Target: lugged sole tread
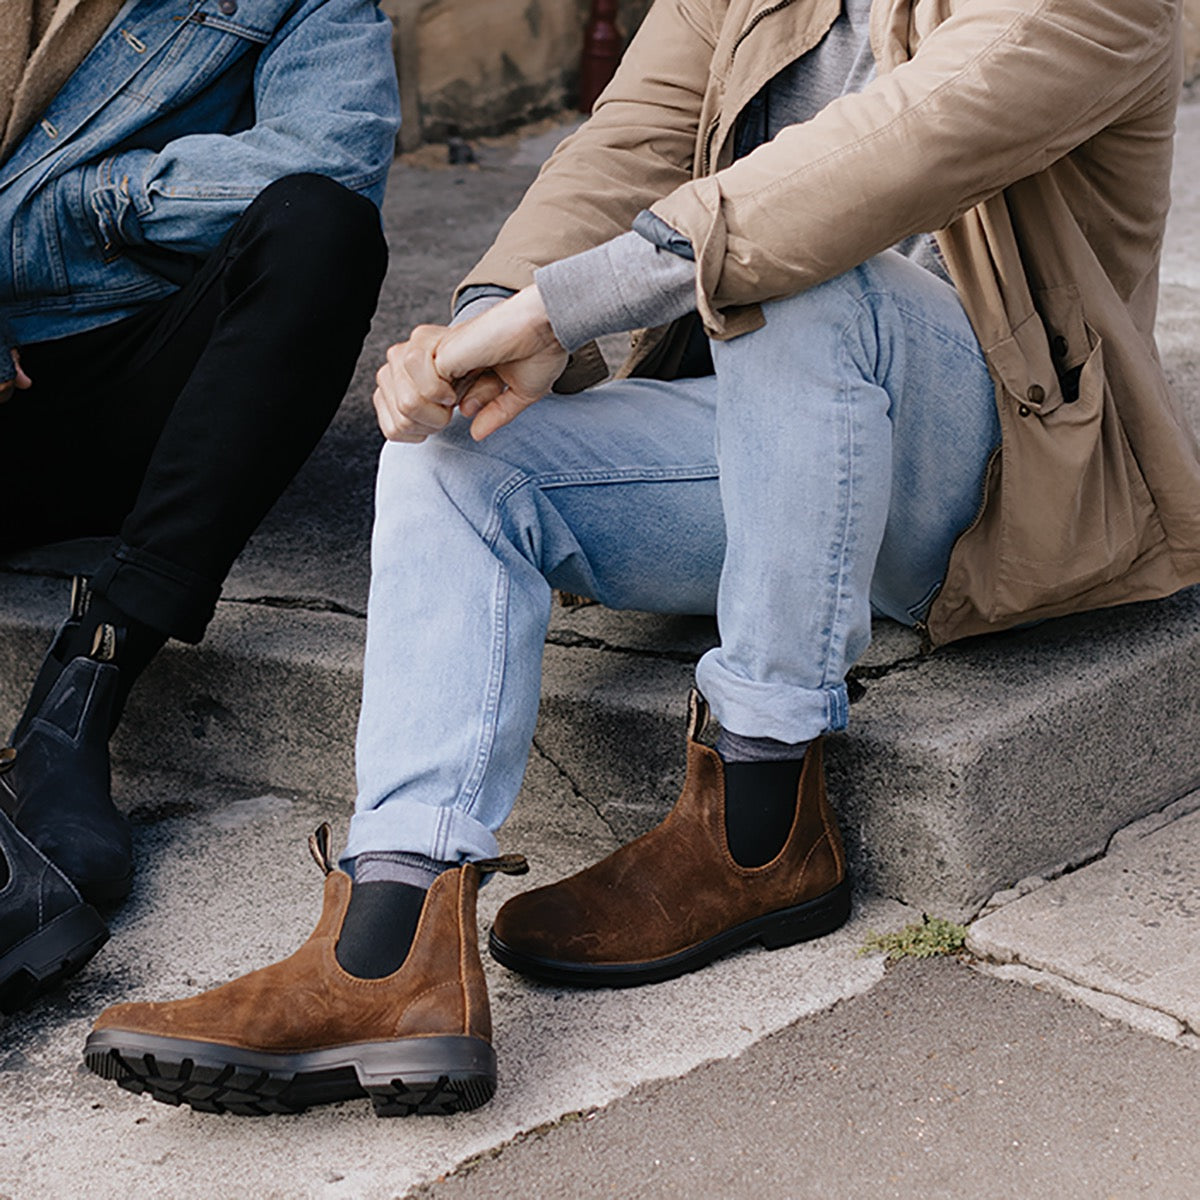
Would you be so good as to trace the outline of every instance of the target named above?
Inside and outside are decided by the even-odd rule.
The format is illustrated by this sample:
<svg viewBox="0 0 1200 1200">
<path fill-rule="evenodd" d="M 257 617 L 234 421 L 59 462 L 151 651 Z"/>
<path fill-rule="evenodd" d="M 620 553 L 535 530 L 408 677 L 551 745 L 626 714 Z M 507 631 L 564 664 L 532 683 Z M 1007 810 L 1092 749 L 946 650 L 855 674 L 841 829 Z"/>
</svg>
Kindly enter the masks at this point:
<svg viewBox="0 0 1200 1200">
<path fill-rule="evenodd" d="M 125 1053 L 113 1048 L 85 1050 L 85 1063 L 92 1072 L 136 1094 L 145 1094 L 159 1102 L 174 1106 L 186 1104 L 198 1112 L 252 1116 L 302 1113 L 314 1104 L 370 1096 L 376 1114 L 382 1117 L 421 1115 L 446 1115 L 473 1110 L 490 1101 L 496 1090 L 496 1080 L 486 1075 L 469 1075 L 459 1078 L 443 1074 L 432 1082 L 394 1078 L 388 1083 L 361 1087 L 352 1072 L 331 1091 L 329 1084 L 301 1071 L 287 1076 L 230 1065 L 219 1067 L 196 1064 L 189 1056 L 169 1061 L 163 1054 Z M 305 1098 L 315 1088 L 323 1092 L 318 1099 Z"/>
</svg>

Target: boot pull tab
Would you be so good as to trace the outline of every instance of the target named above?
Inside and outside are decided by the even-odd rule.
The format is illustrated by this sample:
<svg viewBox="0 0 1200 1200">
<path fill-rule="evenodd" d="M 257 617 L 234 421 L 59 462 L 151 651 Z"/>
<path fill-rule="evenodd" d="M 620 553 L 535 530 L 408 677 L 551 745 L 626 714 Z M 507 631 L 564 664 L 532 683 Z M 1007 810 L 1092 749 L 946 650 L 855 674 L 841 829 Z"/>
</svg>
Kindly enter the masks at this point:
<svg viewBox="0 0 1200 1200">
<path fill-rule="evenodd" d="M 528 873 L 529 867 L 526 858 L 519 854 L 507 854 L 498 857 L 476 861 L 472 864 L 482 873 L 499 873 L 507 875 L 523 875 Z"/>
<path fill-rule="evenodd" d="M 322 870 L 325 876 L 331 875 L 335 867 L 331 852 L 332 829 L 328 822 L 324 822 L 309 836 L 308 845 L 313 859 Z"/>
<path fill-rule="evenodd" d="M 115 626 L 107 623 L 101 623 L 96 629 L 90 656 L 94 660 L 100 662 L 114 662 L 117 656 L 118 636 Z"/>
<path fill-rule="evenodd" d="M 709 708 L 707 702 L 699 690 L 693 687 L 690 691 L 688 702 L 688 716 L 687 737 L 690 742 L 698 742 L 709 719 Z"/>
<path fill-rule="evenodd" d="M 82 575 L 74 575 L 71 582 L 70 611 L 69 620 L 80 621 L 85 616 L 90 603 L 91 596 L 88 578 Z"/>
</svg>

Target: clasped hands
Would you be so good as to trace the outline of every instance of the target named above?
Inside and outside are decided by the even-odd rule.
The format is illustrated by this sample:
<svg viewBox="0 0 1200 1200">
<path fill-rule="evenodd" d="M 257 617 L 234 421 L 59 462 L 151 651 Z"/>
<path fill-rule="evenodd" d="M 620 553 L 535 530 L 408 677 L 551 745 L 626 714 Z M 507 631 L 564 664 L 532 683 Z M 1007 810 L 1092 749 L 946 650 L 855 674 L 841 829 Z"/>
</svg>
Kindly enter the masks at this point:
<svg viewBox="0 0 1200 1200">
<path fill-rule="evenodd" d="M 418 444 L 447 426 L 456 406 L 471 422 L 470 433 L 477 442 L 487 437 L 546 394 L 565 366 L 568 355 L 554 335 L 536 286 L 530 286 L 475 318 L 453 328 L 424 325 L 416 327 L 407 341 L 390 346 L 385 363 L 377 373 L 373 400 L 381 430 L 388 440 Z"/>
</svg>

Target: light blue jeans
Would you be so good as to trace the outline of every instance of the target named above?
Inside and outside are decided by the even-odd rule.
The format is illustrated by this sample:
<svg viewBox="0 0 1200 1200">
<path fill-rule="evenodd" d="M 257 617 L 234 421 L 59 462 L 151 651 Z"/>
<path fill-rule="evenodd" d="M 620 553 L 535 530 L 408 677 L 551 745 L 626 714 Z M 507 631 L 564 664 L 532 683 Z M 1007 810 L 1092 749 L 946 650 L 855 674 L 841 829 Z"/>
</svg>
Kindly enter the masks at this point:
<svg viewBox="0 0 1200 1200">
<path fill-rule="evenodd" d="M 405 851 L 447 861 L 491 856 L 522 781 L 538 712 L 542 650 L 554 586 L 618 608 L 717 615 L 721 643 L 698 663 L 697 682 L 723 728 L 795 743 L 847 725 L 846 672 L 868 645 L 872 609 L 909 624 L 923 614 L 943 577 L 952 544 L 978 509 L 987 459 L 999 440 L 993 388 L 979 347 L 953 287 L 890 251 L 823 285 L 764 307 L 765 327 L 712 348 L 716 376 L 670 382 L 619 380 L 577 396 L 548 396 L 479 445 L 460 420 L 421 445 L 387 444 L 378 479 L 362 711 L 357 742 L 358 799 L 343 862 L 365 851 Z"/>
</svg>

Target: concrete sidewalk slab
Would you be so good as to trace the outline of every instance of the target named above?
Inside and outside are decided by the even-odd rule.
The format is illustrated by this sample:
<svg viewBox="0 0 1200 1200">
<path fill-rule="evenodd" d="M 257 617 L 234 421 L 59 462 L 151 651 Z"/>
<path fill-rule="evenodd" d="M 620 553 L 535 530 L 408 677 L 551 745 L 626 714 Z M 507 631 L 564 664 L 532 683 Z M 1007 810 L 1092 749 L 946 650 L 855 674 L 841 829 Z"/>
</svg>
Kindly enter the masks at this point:
<svg viewBox="0 0 1200 1200">
<path fill-rule="evenodd" d="M 1102 859 L 1037 889 L 983 917 L 972 926 L 968 944 L 972 952 L 995 964 L 1024 969 L 1007 972 L 1008 977 L 1051 986 L 1063 980 L 1073 996 L 1158 1034 L 1200 1049 L 1200 810 L 1200 792 L 1180 800 L 1164 822 L 1152 818 L 1119 834 Z"/>
<path fill-rule="evenodd" d="M 1193 1199 L 1200 1166 L 1196 1061 L 1191 1054 L 1125 1028 L 1054 996 L 981 977 L 955 962 L 899 963 L 868 993 L 771 1036 L 736 1058 L 706 1064 L 682 1078 L 644 1086 L 601 1111 L 535 1133 L 410 1194 L 409 1200 L 464 1200 L 532 1195 L 541 1200 L 597 1200 L 616 1196 L 652 1200 L 721 1196 L 722 1200 L 881 1200 L 892 1197 L 926 1200 L 1072 1200 Z"/>
<path fill-rule="evenodd" d="M 646 1081 L 678 1076 L 711 1059 L 734 1055 L 769 1033 L 871 987 L 882 977 L 882 962 L 857 954 L 868 930 L 896 928 L 914 915 L 891 902 L 863 898 L 850 925 L 828 939 L 779 951 L 743 952 L 690 977 L 659 986 L 620 992 L 581 992 L 530 985 L 487 960 L 502 1086 L 495 1100 L 476 1113 L 449 1118 L 377 1119 L 366 1099 L 290 1117 L 253 1120 L 197 1114 L 126 1093 L 85 1071 L 79 1055 L 91 1019 L 108 1003 L 130 999 L 167 999 L 191 994 L 288 954 L 310 932 L 320 908 L 321 882 L 304 840 L 331 807 L 325 800 L 243 790 L 141 772 L 120 782 L 132 803 L 139 868 L 131 901 L 113 921 L 114 938 L 82 975 L 31 1010 L 0 1024 L 0 1195 L 32 1200 L 57 1198 L 262 1196 L 327 1200 L 388 1200 L 542 1123 L 610 1102 Z M 572 802 L 569 783 L 537 757 L 531 767 L 534 801 L 518 810 L 509 833 L 517 845 L 535 831 L 541 850 L 525 879 L 494 879 L 481 896 L 481 929 L 508 895 L 576 870 L 614 847 L 610 831 L 585 807 Z"/>
</svg>

